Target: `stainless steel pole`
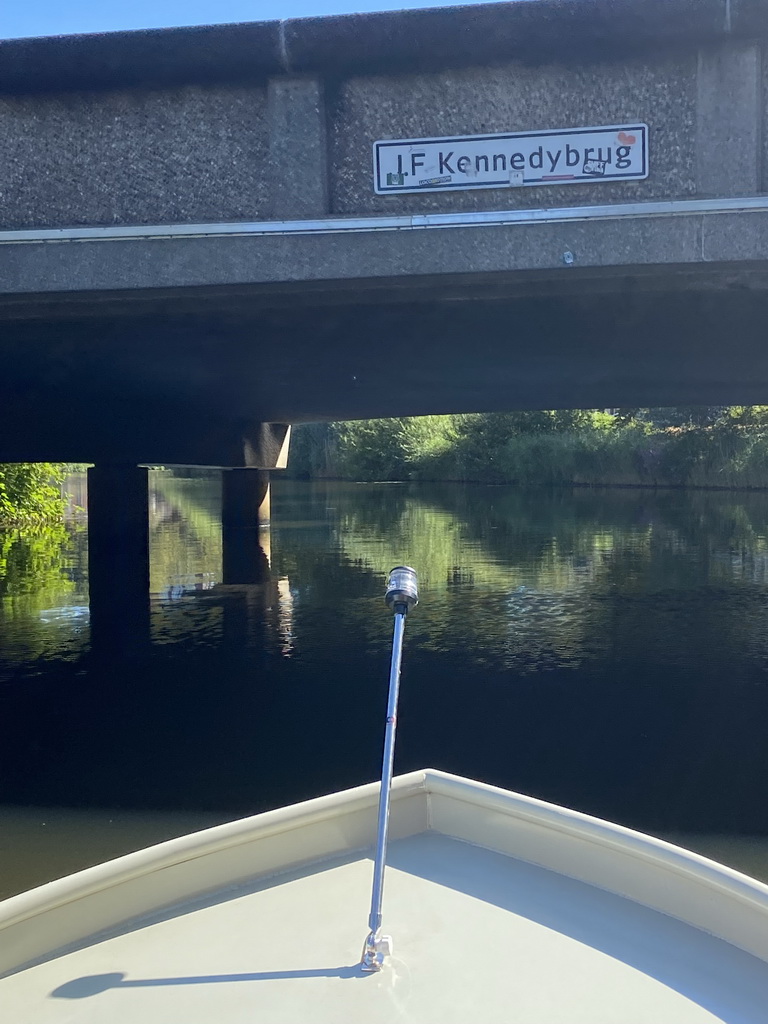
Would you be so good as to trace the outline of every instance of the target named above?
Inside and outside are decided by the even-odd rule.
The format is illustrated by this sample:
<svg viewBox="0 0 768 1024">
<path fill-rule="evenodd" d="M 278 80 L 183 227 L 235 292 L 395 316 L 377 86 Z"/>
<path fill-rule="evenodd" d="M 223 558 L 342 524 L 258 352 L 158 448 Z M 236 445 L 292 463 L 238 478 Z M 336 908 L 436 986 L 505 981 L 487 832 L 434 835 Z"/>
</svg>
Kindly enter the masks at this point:
<svg viewBox="0 0 768 1024">
<path fill-rule="evenodd" d="M 374 869 L 371 910 L 369 917 L 369 927 L 373 933 L 380 929 L 382 916 L 383 880 L 388 837 L 388 826 L 396 731 L 396 720 L 399 691 L 400 671 L 405 618 L 405 612 L 397 612 L 394 619 L 393 647 L 391 664 L 382 771 L 382 779 L 379 803 L 377 841 Z"/>
<path fill-rule="evenodd" d="M 415 571 L 409 567 L 396 567 L 390 574 L 386 598 L 387 604 L 394 609 L 394 626 L 382 770 L 382 777 L 379 801 L 376 849 L 375 853 L 371 905 L 368 923 L 369 933 L 365 941 L 362 958 L 362 969 L 367 972 L 381 971 L 384 957 L 392 953 L 391 937 L 381 935 L 384 874 L 387 848 L 392 776 L 393 770 L 399 688 L 405 620 L 408 610 L 418 602 L 417 580 Z"/>
</svg>

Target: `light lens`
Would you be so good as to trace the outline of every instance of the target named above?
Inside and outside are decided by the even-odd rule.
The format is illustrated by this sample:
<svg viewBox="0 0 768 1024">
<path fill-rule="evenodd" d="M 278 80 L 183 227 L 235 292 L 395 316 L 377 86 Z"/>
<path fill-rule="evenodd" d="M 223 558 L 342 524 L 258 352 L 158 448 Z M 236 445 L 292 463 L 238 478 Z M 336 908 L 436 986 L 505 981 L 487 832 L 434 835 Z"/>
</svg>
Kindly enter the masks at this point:
<svg viewBox="0 0 768 1024">
<path fill-rule="evenodd" d="M 418 589 L 417 574 L 413 568 L 406 566 L 397 566 L 390 571 L 385 598 L 388 607 L 393 608 L 399 605 L 405 605 L 408 611 L 418 603 Z"/>
</svg>

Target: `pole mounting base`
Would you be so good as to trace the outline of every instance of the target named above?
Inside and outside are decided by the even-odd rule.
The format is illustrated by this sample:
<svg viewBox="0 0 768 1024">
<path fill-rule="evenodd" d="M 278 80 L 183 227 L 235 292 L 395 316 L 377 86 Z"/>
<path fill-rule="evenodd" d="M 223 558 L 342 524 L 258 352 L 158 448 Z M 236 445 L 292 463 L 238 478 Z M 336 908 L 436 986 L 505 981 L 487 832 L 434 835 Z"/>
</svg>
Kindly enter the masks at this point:
<svg viewBox="0 0 768 1024">
<path fill-rule="evenodd" d="M 391 956 L 393 951 L 393 944 L 392 937 L 388 935 L 382 935 L 376 936 L 371 932 L 365 941 L 361 961 L 362 971 L 372 973 L 381 971 L 386 957 Z"/>
</svg>

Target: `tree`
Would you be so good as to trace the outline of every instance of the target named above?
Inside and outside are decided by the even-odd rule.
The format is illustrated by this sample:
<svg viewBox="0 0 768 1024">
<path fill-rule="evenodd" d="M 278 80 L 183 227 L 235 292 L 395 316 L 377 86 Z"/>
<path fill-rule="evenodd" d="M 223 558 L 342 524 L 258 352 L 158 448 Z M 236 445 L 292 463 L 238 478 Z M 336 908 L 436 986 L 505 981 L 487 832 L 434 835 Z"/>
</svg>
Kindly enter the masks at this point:
<svg viewBox="0 0 768 1024">
<path fill-rule="evenodd" d="M 61 518 L 66 504 L 59 486 L 64 476 L 64 468 L 61 464 L 43 463 L 10 463 L 0 465 L 0 525 L 10 526 L 39 524 Z"/>
</svg>

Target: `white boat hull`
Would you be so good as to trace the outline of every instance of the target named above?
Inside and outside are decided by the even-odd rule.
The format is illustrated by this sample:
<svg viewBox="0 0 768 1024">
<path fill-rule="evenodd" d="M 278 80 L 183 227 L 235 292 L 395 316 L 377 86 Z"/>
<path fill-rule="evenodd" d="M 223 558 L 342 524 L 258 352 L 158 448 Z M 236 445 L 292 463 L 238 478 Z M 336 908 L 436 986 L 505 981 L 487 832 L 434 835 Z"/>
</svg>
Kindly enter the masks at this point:
<svg viewBox="0 0 768 1024">
<path fill-rule="evenodd" d="M 395 779 L 384 909 L 385 930 L 394 934 L 395 952 L 380 975 L 364 975 L 357 964 L 367 924 L 378 783 L 180 838 L 49 884 L 0 904 L 0 1006 L 13 1024 L 77 1022 L 213 1022 L 350 1021 L 494 1022 L 644 1024 L 765 1021 L 768 1002 L 768 887 L 696 855 L 626 829 L 548 804 L 431 770 Z"/>
</svg>

